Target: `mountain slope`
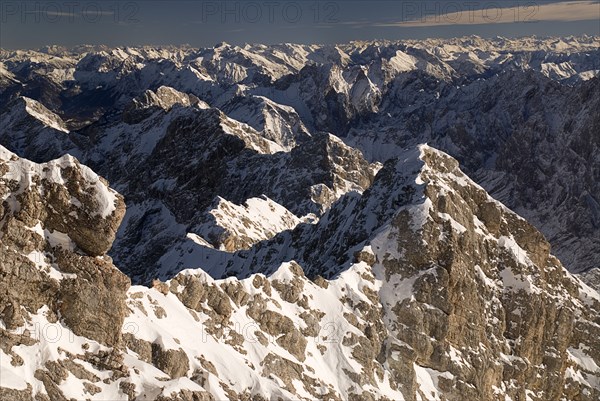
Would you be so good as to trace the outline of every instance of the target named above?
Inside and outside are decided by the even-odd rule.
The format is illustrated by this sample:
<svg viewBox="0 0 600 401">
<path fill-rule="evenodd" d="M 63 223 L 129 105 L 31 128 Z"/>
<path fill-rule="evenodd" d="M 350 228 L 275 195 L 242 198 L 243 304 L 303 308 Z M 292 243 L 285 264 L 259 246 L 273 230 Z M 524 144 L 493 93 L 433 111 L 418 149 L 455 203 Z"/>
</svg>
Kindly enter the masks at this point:
<svg viewBox="0 0 600 401">
<path fill-rule="evenodd" d="M 0 115 L 4 131 L 0 138 L 0 144 L 8 146 L 19 154 L 27 154 L 30 158 L 40 161 L 48 161 L 66 154 L 79 152 L 75 145 L 72 141 L 65 123 L 60 117 L 35 100 L 25 97 L 19 97 L 9 105 L 10 110 Z"/>
<path fill-rule="evenodd" d="M 600 333 L 600 295 L 569 274 L 549 252 L 549 244 L 535 228 L 489 196 L 460 171 L 455 159 L 427 146 L 421 146 L 384 165 L 370 189 L 362 195 L 346 194 L 316 224 L 292 231 L 308 238 L 326 236 L 330 241 L 298 242 L 292 259 L 283 262 L 278 237 L 253 246 L 256 256 L 269 249 L 276 255 L 269 264 L 249 263 L 242 278 L 212 279 L 204 270 L 184 270 L 165 283 L 156 280 L 151 288 L 131 286 L 105 255 L 123 212 L 122 200 L 93 173 L 69 157 L 42 166 L 27 162 L 1 148 L 2 238 L 2 284 L 2 336 L 0 396 L 12 399 L 91 399 L 208 400 L 212 399 L 443 400 L 596 400 L 600 394 L 600 350 L 595 339 Z M 365 237 L 348 242 L 348 234 L 363 226 Z M 33 280 L 13 280 L 17 265 Z M 94 302 L 86 295 L 89 288 L 95 288 Z M 71 220 L 66 228 L 55 214 Z M 48 327 L 61 333 L 52 338 Z"/>
<path fill-rule="evenodd" d="M 370 185 L 377 167 L 366 162 L 360 152 L 347 146 L 338 138 L 322 133 L 315 134 L 288 151 L 249 126 L 228 117 L 218 109 L 209 107 L 201 102 L 189 105 L 175 104 L 169 111 L 159 106 L 145 107 L 146 95 L 132 103 L 138 106 L 127 108 L 126 121 L 105 121 L 104 125 L 91 127 L 77 137 L 85 150 L 82 159 L 102 175 L 107 177 L 128 199 L 128 211 L 111 255 L 136 282 L 150 283 L 160 266 L 159 259 L 179 241 L 186 241 L 187 233 L 202 235 L 204 224 L 216 199 L 221 198 L 239 205 L 252 198 L 266 196 L 288 210 L 298 219 L 313 214 L 318 216 L 347 191 L 362 191 Z M 218 247 L 222 244 L 206 238 Z M 137 116 L 130 121 L 132 113 Z"/>
</svg>

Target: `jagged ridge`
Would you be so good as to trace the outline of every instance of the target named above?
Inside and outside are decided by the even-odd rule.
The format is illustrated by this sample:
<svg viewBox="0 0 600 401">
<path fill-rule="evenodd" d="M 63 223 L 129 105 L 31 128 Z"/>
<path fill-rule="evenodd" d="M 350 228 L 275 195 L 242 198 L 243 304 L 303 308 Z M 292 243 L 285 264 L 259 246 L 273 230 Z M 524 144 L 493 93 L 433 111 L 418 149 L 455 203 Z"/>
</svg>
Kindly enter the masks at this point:
<svg viewBox="0 0 600 401">
<path fill-rule="evenodd" d="M 451 400 L 455 399 L 484 400 L 529 398 L 533 400 L 595 400 L 598 396 L 600 351 L 593 339 L 599 335 L 600 295 L 570 275 L 549 252 L 549 245 L 535 228 L 493 199 L 459 170 L 456 160 L 427 146 L 421 146 L 384 165 L 364 195 L 345 194 L 317 224 L 294 230 L 297 235 L 327 235 L 330 241 L 307 242 L 303 251 L 298 241 L 298 261 L 269 262 L 277 267 L 266 276 L 255 271 L 266 267 L 259 263 L 250 264 L 244 279 L 215 280 L 201 270 L 185 270 L 166 283 L 156 281 L 151 289 L 134 285 L 123 297 L 127 286 L 106 258 L 94 268 L 84 267 L 87 256 L 76 254 L 77 247 L 69 249 L 38 233 L 52 230 L 50 220 L 25 221 L 36 204 L 23 202 L 17 215 L 6 200 L 1 241 L 43 283 L 49 283 L 60 293 L 85 277 L 91 285 L 104 281 L 112 310 L 129 312 L 96 322 L 94 331 L 85 331 L 76 323 L 97 316 L 93 309 L 78 309 L 78 321 L 52 319 L 53 301 L 26 302 L 27 291 L 11 292 L 11 304 L 4 307 L 2 337 L 9 339 L 2 351 L 2 378 L 2 397 L 29 399 L 29 394 L 42 393 L 53 399 L 88 397 L 94 399 L 144 397 L 163 400 L 188 399 L 304 399 Z M 25 260 L 31 247 L 41 251 L 45 261 L 55 256 L 54 269 L 72 275 L 54 281 L 43 268 Z M 33 336 L 36 323 L 56 323 L 73 340 L 54 342 Z M 86 182 L 82 177 L 65 175 L 70 168 L 89 171 L 67 158 L 59 171 L 65 189 Z M 12 196 L 22 175 L 10 176 L 14 169 L 4 168 L 3 193 Z M 80 195 L 82 206 L 74 205 L 78 211 L 102 212 L 94 198 Z M 15 242 L 15 229 L 35 223 L 39 225 L 25 241 Z M 101 334 L 117 324 L 123 329 L 116 342 L 104 340 Z M 258 251 L 271 248 L 281 257 L 278 238 L 254 246 Z M 365 238 L 346 243 L 348 236 L 358 225 L 366 229 Z M 22 163 L 5 151 L 2 166 Z M 12 262 L 1 264 L 4 277 L 11 272 Z M 47 350 L 42 361 L 31 357 L 40 349 Z M 114 210 L 106 217 L 112 224 L 120 219 Z M 73 224 L 89 227 L 90 221 L 82 217 Z M 323 253 L 324 259 L 306 257 L 310 252 Z M 319 265 L 321 260 L 338 261 L 336 265 Z M 112 280 L 100 279 L 96 274 L 109 274 Z M 98 194 L 86 185 L 83 193 Z M 104 190 L 105 201 L 116 199 Z M 47 208 L 57 206 L 50 196 Z M 327 280 L 317 275 L 319 271 L 331 277 Z M 23 320 L 9 319 L 21 313 Z"/>
</svg>

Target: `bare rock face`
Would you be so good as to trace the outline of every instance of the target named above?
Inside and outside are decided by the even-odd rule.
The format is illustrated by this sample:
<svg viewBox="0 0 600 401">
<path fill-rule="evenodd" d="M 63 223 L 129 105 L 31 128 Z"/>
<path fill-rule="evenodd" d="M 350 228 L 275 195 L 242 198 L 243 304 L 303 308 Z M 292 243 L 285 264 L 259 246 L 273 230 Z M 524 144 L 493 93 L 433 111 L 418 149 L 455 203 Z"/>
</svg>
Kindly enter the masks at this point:
<svg viewBox="0 0 600 401">
<path fill-rule="evenodd" d="M 108 188 L 106 182 L 69 156 L 44 164 L 36 164 L 19 158 L 0 147 L 0 200 L 0 245 L 8 251 L 0 253 L 0 291 L 2 295 L 0 305 L 3 321 L 8 328 L 16 328 L 22 325 L 43 306 L 48 306 L 54 320 L 61 319 L 75 333 L 108 345 L 119 344 L 121 326 L 125 313 L 125 293 L 130 284 L 129 279 L 116 269 L 109 257 L 104 255 L 110 247 L 125 210 L 122 197 Z"/>
<path fill-rule="evenodd" d="M 90 256 L 99 256 L 105 254 L 110 248 L 115 238 L 116 232 L 125 213 L 125 207 L 122 197 L 106 189 L 108 184 L 99 177 L 95 186 L 88 186 L 87 177 L 83 176 L 90 170 L 83 171 L 79 168 L 70 166 L 63 169 L 61 173 L 66 185 L 55 183 L 48 183 L 48 187 L 44 188 L 49 199 L 49 212 L 44 223 L 48 229 L 66 233 L 75 243 L 81 249 Z M 78 207 L 78 202 L 88 207 Z M 108 195 L 108 200 L 104 197 Z"/>
<path fill-rule="evenodd" d="M 414 186 L 406 188 L 407 206 L 394 216 L 388 231 L 380 235 L 372 244 L 386 281 L 379 293 L 386 294 L 386 323 L 396 339 L 389 344 L 388 353 L 392 374 L 396 379 L 406 381 L 413 371 L 417 384 L 423 374 L 437 377 L 440 393 L 448 400 L 493 400 L 499 392 L 513 399 L 550 400 L 574 399 L 591 401 L 600 397 L 600 389 L 592 383 L 598 372 L 581 362 L 581 351 L 589 358 L 597 358 L 598 348 L 593 339 L 597 330 L 599 295 L 568 274 L 557 259 L 550 255 L 550 245 L 533 226 L 491 198 L 460 171 L 455 160 L 442 153 L 427 147 L 421 147 L 420 159 L 423 164 Z M 407 386 L 401 388 L 406 400 L 418 400 L 423 388 Z M 410 288 L 408 292 L 394 292 L 395 288 Z M 574 371 L 588 378 L 582 382 Z M 394 357 L 395 350 L 400 350 L 401 358 Z"/>
<path fill-rule="evenodd" d="M 63 279 L 60 284 L 60 298 L 59 311 L 66 325 L 72 328 L 76 334 L 95 340 L 106 345 L 115 346 L 119 344 L 121 339 L 120 327 L 127 310 L 124 305 L 125 297 L 125 292 L 130 286 L 129 278 L 119 271 L 106 256 L 101 259 L 62 254 L 58 259 L 67 274 L 73 274 L 77 277 Z"/>
<path fill-rule="evenodd" d="M 164 350 L 160 345 L 155 343 L 156 344 L 152 344 L 152 363 L 158 368 L 169 375 L 171 377 L 175 379 L 186 375 L 189 368 L 189 361 L 186 354 L 182 349 L 176 350 Z"/>
</svg>

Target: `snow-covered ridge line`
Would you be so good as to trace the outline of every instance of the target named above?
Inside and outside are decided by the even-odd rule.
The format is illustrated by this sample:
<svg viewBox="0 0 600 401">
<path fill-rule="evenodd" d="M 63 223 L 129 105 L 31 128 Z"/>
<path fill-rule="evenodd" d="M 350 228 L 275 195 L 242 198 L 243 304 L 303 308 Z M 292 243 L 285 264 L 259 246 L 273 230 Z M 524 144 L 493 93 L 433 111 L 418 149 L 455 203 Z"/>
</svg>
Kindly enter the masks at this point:
<svg viewBox="0 0 600 401">
<path fill-rule="evenodd" d="M 260 241 L 269 239 L 281 232 L 295 228 L 302 220 L 284 207 L 265 196 L 247 199 L 243 205 L 237 205 L 220 197 L 216 199 L 215 208 L 209 210 L 206 217 L 207 221 L 193 230 L 208 242 L 213 244 L 221 250 L 234 251 L 247 248 Z"/>
<path fill-rule="evenodd" d="M 69 134 L 69 130 L 65 128 L 65 124 L 60 117 L 51 111 L 47 109 L 44 105 L 32 99 L 26 97 L 22 97 L 25 103 L 25 111 L 33 117 L 37 119 L 44 124 L 52 128 Z"/>
<path fill-rule="evenodd" d="M 508 232 L 489 232 L 478 216 L 480 207 L 484 210 L 493 209 L 495 218 L 506 215 L 513 225 L 529 230 L 544 249 L 549 250 L 549 244 L 527 221 L 490 196 L 486 191 L 463 173 L 460 169 L 457 161 L 446 154 L 424 143 L 416 147 L 402 151 L 396 159 L 390 160 L 379 170 L 371 187 L 363 195 L 353 192 L 341 196 L 317 222 L 282 229 L 280 233 L 271 239 L 243 248 L 214 249 L 205 242 L 195 241 L 191 238 L 172 249 L 161 259 L 160 278 L 166 280 L 182 269 L 195 269 L 201 274 L 207 272 L 215 278 L 231 276 L 244 277 L 259 272 L 268 273 L 276 270 L 281 263 L 295 261 L 301 264 L 308 276 L 334 277 L 350 265 L 355 258 L 355 253 L 363 248 L 381 232 L 387 232 L 393 224 L 405 214 L 409 216 L 406 227 L 417 235 L 427 226 L 448 223 L 454 232 L 458 235 L 473 231 L 498 247 L 507 249 L 521 264 L 534 265 L 521 237 L 517 240 Z M 457 210 L 448 211 L 437 204 L 445 197 L 454 198 L 464 196 L 461 191 L 472 191 L 483 206 L 478 206 L 474 218 L 456 217 Z M 203 239 L 208 240 L 210 236 L 205 234 Z M 243 213 L 241 223 L 246 219 Z M 508 220 L 501 220 L 505 226 Z"/>
<path fill-rule="evenodd" d="M 88 211 L 93 215 L 97 215 L 105 219 L 114 212 L 118 203 L 117 192 L 108 186 L 107 182 L 100 177 L 88 167 L 80 164 L 73 156 L 67 155 L 49 162 L 40 164 L 19 158 L 0 144 L 0 161 L 5 163 L 7 170 L 0 177 L 5 180 L 19 182 L 19 188 L 16 194 L 32 188 L 43 191 L 42 187 L 38 187 L 41 181 L 46 181 L 63 186 L 67 184 L 66 171 L 73 168 L 79 171 L 83 179 L 80 184 L 88 194 L 93 194 L 94 200 L 94 210 Z M 77 208 L 82 207 L 81 202 L 76 198 L 72 198 L 70 202 Z"/>
<path fill-rule="evenodd" d="M 516 37 L 512 38 L 499 36 L 488 38 L 473 35 L 451 38 L 441 38 L 390 40 L 358 40 L 327 45 L 323 44 L 306 45 L 287 42 L 271 45 L 278 48 L 294 47 L 298 50 L 316 48 L 328 46 L 357 46 L 361 45 L 399 43 L 421 44 L 425 46 L 429 44 L 449 44 L 459 46 L 481 48 L 482 44 L 492 47 L 508 48 L 512 50 L 540 50 L 540 46 L 546 45 L 550 48 L 558 48 L 555 46 L 580 46 L 584 48 L 596 49 L 600 36 L 585 35 Z M 48 46 L 39 49 L 17 50 L 0 49 L 0 58 L 17 57 L 29 58 L 32 54 L 49 55 L 85 54 L 96 52 L 109 52 L 117 49 L 124 52 L 120 54 L 139 54 L 148 57 L 158 57 L 177 52 L 196 51 L 206 49 L 202 47 L 168 45 L 161 45 L 155 46 L 151 45 L 112 47 L 104 45 L 83 45 L 70 47 L 58 46 Z M 232 45 L 222 41 L 218 47 L 230 47 L 235 46 L 241 49 L 268 48 L 269 46 L 257 44 Z"/>
</svg>

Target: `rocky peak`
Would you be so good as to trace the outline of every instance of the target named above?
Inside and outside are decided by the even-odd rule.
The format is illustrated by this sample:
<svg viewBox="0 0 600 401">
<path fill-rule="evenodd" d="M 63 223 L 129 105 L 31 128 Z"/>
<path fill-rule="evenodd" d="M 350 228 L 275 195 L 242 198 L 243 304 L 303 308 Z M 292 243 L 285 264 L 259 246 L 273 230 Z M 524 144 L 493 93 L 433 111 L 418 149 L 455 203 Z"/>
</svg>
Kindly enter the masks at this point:
<svg viewBox="0 0 600 401">
<path fill-rule="evenodd" d="M 167 113 L 173 106 L 178 105 L 185 107 L 195 106 L 199 108 L 210 108 L 207 104 L 196 97 L 196 96 L 180 92 L 172 88 L 165 86 L 161 86 L 155 92 L 151 90 L 147 90 L 141 95 L 132 100 L 130 104 L 126 106 L 123 112 L 123 120 L 131 125 L 139 122 L 151 115 L 155 111 L 161 109 Z"/>
<path fill-rule="evenodd" d="M 70 133 L 64 121 L 56 114 L 47 108 L 41 103 L 35 100 L 25 97 L 20 97 L 14 102 L 13 108 L 15 111 L 23 113 L 23 118 L 25 113 L 30 119 L 35 119 L 42 125 L 64 133 Z"/>
<path fill-rule="evenodd" d="M 277 143 L 284 149 L 288 151 L 299 143 L 307 141 L 310 135 L 296 111 L 291 107 L 279 104 L 263 96 L 252 96 L 240 95 L 230 99 L 219 108 L 231 118 L 247 124 L 263 134 L 264 137 Z"/>
<path fill-rule="evenodd" d="M 44 306 L 48 307 L 48 319 L 55 322 L 60 317 L 75 333 L 108 345 L 116 345 L 120 340 L 120 327 L 124 314 L 124 296 L 130 280 L 118 270 L 106 254 L 115 238 L 116 231 L 125 212 L 123 198 L 108 187 L 106 182 L 69 155 L 44 164 L 37 164 L 20 158 L 0 146 L 0 244 L 3 250 L 0 254 L 0 294 L 0 310 L 7 327 L 15 328 L 31 322 L 30 315 L 35 315 Z"/>
<path fill-rule="evenodd" d="M 379 265 L 375 267 L 376 277 L 386 277 L 381 292 L 387 294 L 382 301 L 394 340 L 387 350 L 395 349 L 413 361 L 407 365 L 392 363 L 400 376 L 413 366 L 417 375 L 422 367 L 430 372 L 446 372 L 438 384 L 448 398 L 493 399 L 495 387 L 513 399 L 528 397 L 532 399 L 572 399 L 576 393 L 582 399 L 595 399 L 599 391 L 588 381 L 579 381 L 569 372 L 580 371 L 585 376 L 599 374 L 581 362 L 579 351 L 590 347 L 586 357 L 594 358 L 597 352 L 585 337 L 596 331 L 598 300 L 596 293 L 570 275 L 549 252 L 550 245 L 534 227 L 493 199 L 461 172 L 456 161 L 445 154 L 427 147 L 421 147 L 419 159 L 422 166 L 413 184 L 401 192 L 406 200 L 387 227 L 381 231 L 370 244 Z M 412 170 L 412 164 L 398 164 L 401 177 Z M 487 367 L 483 372 L 475 373 L 482 365 Z M 516 382 L 523 384 L 515 388 L 511 383 Z M 413 291 L 398 291 L 407 287 Z"/>
<path fill-rule="evenodd" d="M 320 212 L 324 212 L 342 195 L 350 191 L 362 192 L 370 186 L 380 164 L 369 164 L 363 157 L 361 152 L 344 144 L 339 138 L 327 133 L 318 133 L 313 136 L 312 140 L 299 147 L 294 148 L 290 153 L 290 166 L 311 166 L 312 171 L 324 176 L 319 182 L 323 184 L 311 186 L 311 196 L 314 202 L 321 205 Z"/>
<path fill-rule="evenodd" d="M 0 137 L 0 144 L 8 147 L 18 154 L 39 162 L 46 161 L 59 157 L 70 151 L 77 151 L 71 139 L 67 125 L 62 118 L 37 101 L 26 97 L 19 97 L 10 102 L 6 110 L 0 116 L 3 126 L 3 133 Z"/>
<path fill-rule="evenodd" d="M 265 196 L 247 199 L 242 205 L 237 205 L 220 197 L 215 200 L 213 206 L 202 219 L 202 223 L 193 230 L 215 248 L 232 252 L 243 249 L 247 249 L 259 241 L 266 240 L 285 230 L 291 230 L 301 222 L 299 218 L 282 206 Z"/>
</svg>

